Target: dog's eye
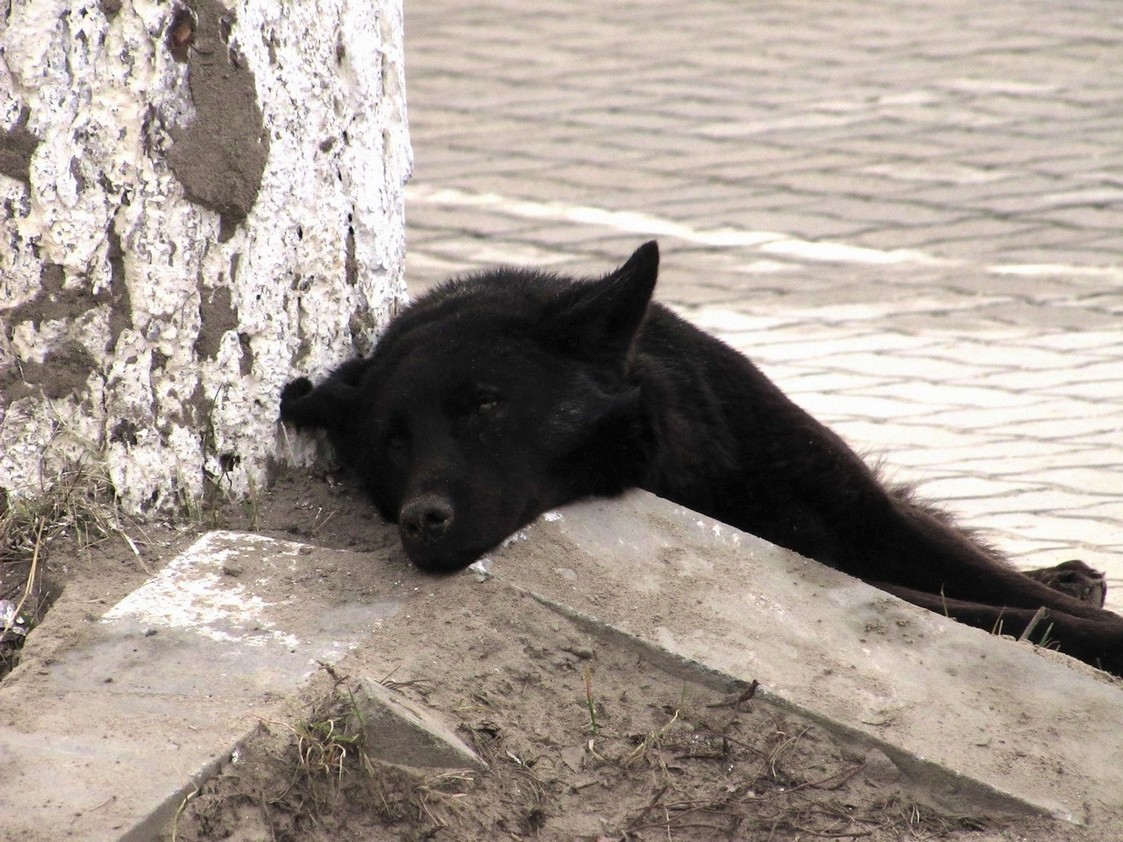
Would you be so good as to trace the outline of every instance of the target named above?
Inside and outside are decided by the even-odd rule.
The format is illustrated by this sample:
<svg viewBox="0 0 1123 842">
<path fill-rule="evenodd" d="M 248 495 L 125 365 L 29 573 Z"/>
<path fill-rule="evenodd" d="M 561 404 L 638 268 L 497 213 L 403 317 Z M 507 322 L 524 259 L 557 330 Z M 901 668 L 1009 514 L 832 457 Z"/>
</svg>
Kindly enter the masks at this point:
<svg viewBox="0 0 1123 842">
<path fill-rule="evenodd" d="M 474 398 L 471 405 L 473 413 L 477 416 L 485 416 L 493 413 L 501 406 L 501 398 L 497 393 L 490 390 L 485 390 L 477 393 Z"/>
</svg>

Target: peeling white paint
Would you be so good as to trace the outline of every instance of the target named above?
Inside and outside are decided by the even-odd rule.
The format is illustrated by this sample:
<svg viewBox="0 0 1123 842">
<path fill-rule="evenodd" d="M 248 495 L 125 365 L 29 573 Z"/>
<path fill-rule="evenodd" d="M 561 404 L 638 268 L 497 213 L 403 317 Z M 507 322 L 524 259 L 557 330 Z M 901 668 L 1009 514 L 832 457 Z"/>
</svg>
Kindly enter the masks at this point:
<svg viewBox="0 0 1123 842">
<path fill-rule="evenodd" d="M 10 338 L 0 329 L 0 371 L 48 360 L 65 343 L 77 343 L 94 363 L 84 387 L 58 398 L 23 390 L 14 398 L 0 394 L 0 487 L 16 493 L 37 487 L 77 451 L 107 460 L 108 472 L 127 510 L 143 511 L 201 497 L 208 473 L 236 495 L 261 485 L 268 460 L 307 462 L 313 455 L 308 444 L 278 445 L 277 398 L 282 384 L 297 373 L 318 376 L 371 343 L 405 295 L 403 189 L 412 165 L 405 117 L 401 0 L 321 0 L 279 5 L 268 0 L 231 0 L 231 45 L 253 75 L 270 149 L 257 198 L 245 221 L 219 243 L 219 213 L 188 201 L 166 158 L 171 128 L 194 120 L 186 65 L 174 60 L 164 41 L 174 6 L 157 0 L 136 0 L 107 21 L 100 4 L 54 0 L 16 1 L 0 34 L 0 132 L 14 126 L 22 111 L 29 111 L 27 130 L 41 139 L 30 162 L 30 185 L 0 174 L 0 207 L 12 208 L 0 220 L 0 321 L 13 325 Z M 12 316 L 40 300 L 44 264 L 62 266 L 64 294 L 90 302 L 85 312 L 37 322 Z M 204 297 L 228 289 L 237 325 L 217 338 L 217 354 L 200 355 Z M 115 281 L 110 246 L 113 235 L 120 240 L 128 311 L 115 313 L 107 295 Z M 346 283 L 348 228 L 353 229 L 355 284 Z M 113 435 L 122 418 L 135 427 L 135 436 Z"/>
<path fill-rule="evenodd" d="M 294 648 L 301 643 L 296 636 L 275 628 L 266 618 L 270 605 L 225 572 L 228 561 L 240 553 L 237 547 L 223 548 L 218 541 L 205 539 L 175 559 L 154 576 L 111 608 L 101 619 L 107 623 L 123 620 L 131 620 L 143 625 L 192 631 L 217 642 L 237 642 L 260 647 L 272 643 Z"/>
</svg>

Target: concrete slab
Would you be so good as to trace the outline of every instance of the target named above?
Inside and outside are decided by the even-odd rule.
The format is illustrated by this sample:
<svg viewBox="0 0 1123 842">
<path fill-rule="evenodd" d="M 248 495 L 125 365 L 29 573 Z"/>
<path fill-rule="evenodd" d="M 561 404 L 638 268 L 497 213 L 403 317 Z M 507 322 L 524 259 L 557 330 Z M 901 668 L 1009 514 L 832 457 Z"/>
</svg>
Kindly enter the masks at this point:
<svg viewBox="0 0 1123 842">
<path fill-rule="evenodd" d="M 473 769 L 479 771 L 487 770 L 487 764 L 440 720 L 428 711 L 413 704 L 388 688 L 368 678 L 359 678 L 352 696 L 365 736 L 368 757 L 382 762 L 412 768 L 455 770 Z"/>
<path fill-rule="evenodd" d="M 322 550 L 252 535 L 211 532 L 105 614 L 78 643 L 47 666 L 30 661 L 0 686 L 0 768 L 3 776 L 0 797 L 5 839 L 145 840 L 154 838 L 195 784 L 226 760 L 261 718 L 277 716 L 284 703 L 320 662 L 334 663 L 407 600 L 412 587 L 396 580 L 393 567 L 355 553 Z M 52 635 L 50 613 L 37 634 Z"/>
<path fill-rule="evenodd" d="M 849 577 L 641 491 L 618 500 L 583 502 L 544 517 L 481 564 L 498 583 L 524 589 L 564 612 L 581 616 L 604 633 L 618 632 L 710 669 L 747 681 L 758 679 L 763 697 L 793 707 L 839 732 L 871 740 L 908 772 L 925 776 L 951 805 L 991 798 L 995 806 L 1030 808 L 1075 823 L 1123 827 L 1123 685 L 1070 659 L 972 629 L 905 603 Z"/>
</svg>

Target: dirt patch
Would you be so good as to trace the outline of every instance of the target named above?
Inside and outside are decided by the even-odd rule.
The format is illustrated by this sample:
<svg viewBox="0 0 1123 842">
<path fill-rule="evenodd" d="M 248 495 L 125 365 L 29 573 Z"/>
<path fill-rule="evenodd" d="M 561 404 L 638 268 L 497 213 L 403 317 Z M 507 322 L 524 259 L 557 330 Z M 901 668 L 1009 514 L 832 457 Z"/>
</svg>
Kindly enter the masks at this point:
<svg viewBox="0 0 1123 842">
<path fill-rule="evenodd" d="M 789 839 L 819 837 L 872 839 L 931 838 L 991 823 L 985 820 L 942 815 L 919 805 L 897 768 L 880 752 L 847 747 L 815 725 L 753 699 L 753 685 L 709 684 L 672 675 L 637 652 L 596 640 L 529 597 L 508 596 L 511 605 L 448 605 L 435 596 L 405 622 L 387 621 L 379 635 L 378 651 L 359 652 L 309 687 L 289 721 L 264 723 L 241 755 L 189 802 L 176 823 L 174 839 L 187 840 L 258 838 L 283 840 L 516 839 Z M 358 674 L 374 674 L 415 703 L 439 714 L 489 765 L 488 772 L 407 770 L 370 762 L 352 709 L 350 687 Z M 414 638 L 418 626 L 434 629 L 427 641 Z"/>
<path fill-rule="evenodd" d="M 185 127 L 171 127 L 173 143 L 167 155 L 169 164 L 190 200 L 221 214 L 220 241 L 229 239 L 235 227 L 243 221 L 256 201 L 268 152 L 269 139 L 256 97 L 254 77 L 230 37 L 235 18 L 233 13 L 215 0 L 195 0 L 190 11 L 182 7 L 170 22 L 166 45 L 176 58 L 189 64 L 189 84 L 196 117 Z"/>
<path fill-rule="evenodd" d="M 25 106 L 20 112 L 14 124 L 0 134 L 0 173 L 28 184 L 30 183 L 30 161 L 40 140 L 26 129 L 30 112 Z"/>
<path fill-rule="evenodd" d="M 19 663 L 26 641 L 67 586 L 79 588 L 85 579 L 103 581 L 107 590 L 125 595 L 130 584 L 141 582 L 151 564 L 160 564 L 162 557 L 157 546 L 152 546 L 145 562 L 114 507 L 108 483 L 95 472 L 79 465 L 61 474 L 38 494 L 11 496 L 0 488 L 0 680 Z M 49 642 L 37 636 L 33 638 L 36 646 L 58 645 L 55 633 Z M 138 524 L 129 524 L 129 531 L 139 536 L 143 533 Z M 132 546 L 132 557 L 122 565 L 122 557 Z M 167 529 L 168 536 L 176 530 Z"/>
<path fill-rule="evenodd" d="M 977 814 L 961 816 L 930 806 L 923 786 L 884 754 L 753 697 L 752 687 L 679 670 L 619 641 L 607 641 L 528 596 L 480 582 L 477 588 L 439 588 L 410 603 L 409 615 L 386 619 L 372 641 L 298 691 L 285 715 L 263 721 L 233 759 L 183 805 L 163 840 L 459 840 L 504 839 L 586 840 L 845 839 L 1075 840 L 1108 842 L 1093 829 L 1063 827 L 1044 820 Z M 254 501 L 210 507 L 191 522 L 125 524 L 131 544 L 110 527 L 100 534 L 75 523 L 41 544 L 37 561 L 43 572 L 66 584 L 67 595 L 53 607 L 50 638 L 27 635 L 29 658 L 49 661 L 98 616 L 208 528 L 231 528 L 371 553 L 380 563 L 405 564 L 394 535 L 357 491 L 331 474 L 290 473 Z M 486 772 L 398 767 L 372 761 L 375 747 L 357 722 L 351 692 L 359 679 L 378 681 L 448 726 L 489 764 Z"/>
</svg>

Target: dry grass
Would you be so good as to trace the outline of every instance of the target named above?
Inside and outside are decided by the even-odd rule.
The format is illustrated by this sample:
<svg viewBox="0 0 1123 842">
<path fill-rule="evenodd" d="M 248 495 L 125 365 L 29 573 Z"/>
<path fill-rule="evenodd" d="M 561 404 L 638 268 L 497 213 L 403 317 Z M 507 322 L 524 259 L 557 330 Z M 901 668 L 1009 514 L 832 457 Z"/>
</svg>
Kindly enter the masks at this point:
<svg viewBox="0 0 1123 842">
<path fill-rule="evenodd" d="M 269 768 L 254 784 L 261 787 L 253 796 L 273 839 L 334 838 L 336 824 L 345 816 L 353 815 L 357 805 L 377 824 L 402 827 L 402 839 L 427 838 L 440 830 L 449 839 L 461 838 L 456 831 L 461 822 L 457 812 L 457 799 L 474 781 L 472 773 L 457 771 L 425 775 L 372 760 L 367 748 L 368 734 L 347 677 L 338 675 L 330 666 L 323 665 L 324 673 L 331 678 L 331 688 L 318 696 L 288 722 L 267 721 L 262 724 L 274 737 L 260 741 L 262 757 L 258 766 Z M 215 812 L 229 806 L 230 795 L 214 797 L 209 809 Z M 208 790 L 222 789 L 222 780 L 207 786 Z M 246 794 L 235 786 L 233 801 Z"/>
<path fill-rule="evenodd" d="M 143 569 L 144 564 L 116 506 L 112 487 L 101 467 L 80 461 L 32 489 L 0 490 L 0 597 L 8 610 L 0 612 L 0 678 L 16 665 L 26 634 L 36 627 L 64 585 L 62 570 L 50 565 L 52 545 L 61 538 L 70 538 L 80 550 L 115 536 L 125 542 Z"/>
</svg>

